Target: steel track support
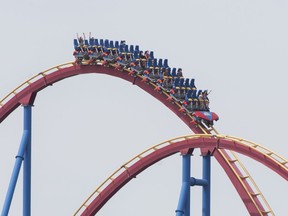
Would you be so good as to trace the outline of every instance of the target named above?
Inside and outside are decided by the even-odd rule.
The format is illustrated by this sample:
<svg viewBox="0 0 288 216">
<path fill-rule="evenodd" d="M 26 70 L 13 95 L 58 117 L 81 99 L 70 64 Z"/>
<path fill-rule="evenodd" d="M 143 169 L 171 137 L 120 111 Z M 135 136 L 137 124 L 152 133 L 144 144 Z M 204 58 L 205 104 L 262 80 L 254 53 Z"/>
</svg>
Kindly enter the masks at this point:
<svg viewBox="0 0 288 216">
<path fill-rule="evenodd" d="M 209 155 L 205 155 L 207 156 L 203 156 L 203 172 L 202 170 L 203 179 L 205 182 L 206 183 L 202 185 L 202 216 L 210 216 L 210 202 L 211 180 L 211 156 Z"/>
<path fill-rule="evenodd" d="M 176 212 L 176 216 L 190 216 L 190 186 L 191 166 L 191 155 L 189 154 L 184 154 L 186 155 L 182 155 L 182 184 L 179 201 L 178 202 L 178 206 L 175 212 Z"/>
<path fill-rule="evenodd" d="M 27 142 L 26 150 L 24 155 L 23 174 L 23 216 L 30 216 L 31 214 L 31 142 L 32 116 L 32 110 L 30 105 L 26 105 L 25 107 L 24 105 L 24 113 L 26 110 L 26 122 L 24 119 L 24 124 L 26 124 L 25 128 L 27 129 L 29 134 Z"/>
<path fill-rule="evenodd" d="M 23 160 L 24 160 L 23 177 L 23 216 L 31 216 L 31 133 L 32 105 L 24 105 L 24 129 L 18 152 L 12 173 L 5 200 L 2 211 L 1 216 L 7 216 L 9 212 L 16 185 Z"/>
<path fill-rule="evenodd" d="M 211 175 L 211 157 L 212 156 L 208 155 L 203 156 L 202 163 L 203 163 L 202 172 L 202 179 L 197 179 L 193 177 L 189 177 L 191 176 L 191 154 L 184 154 L 186 155 L 182 155 L 182 185 L 180 195 L 176 212 L 176 216 L 190 216 L 190 187 L 193 186 L 202 186 L 202 216 L 210 216 L 210 195 Z"/>
</svg>

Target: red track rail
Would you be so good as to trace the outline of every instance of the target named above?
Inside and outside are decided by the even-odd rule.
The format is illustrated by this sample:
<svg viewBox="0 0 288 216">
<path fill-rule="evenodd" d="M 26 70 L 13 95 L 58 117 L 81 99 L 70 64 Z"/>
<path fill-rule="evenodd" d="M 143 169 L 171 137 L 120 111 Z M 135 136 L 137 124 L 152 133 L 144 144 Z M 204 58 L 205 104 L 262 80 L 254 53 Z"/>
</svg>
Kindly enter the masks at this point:
<svg viewBox="0 0 288 216">
<path fill-rule="evenodd" d="M 154 91 L 154 88 L 146 82 L 142 82 L 141 78 L 128 75 L 127 71 L 120 71 L 115 69 L 111 67 L 105 67 L 97 65 L 90 66 L 90 65 L 81 66 L 79 65 L 75 65 L 73 66 L 59 69 L 53 73 L 46 75 L 32 83 L 14 96 L 6 103 L 0 108 L 0 123 L 12 112 L 21 104 L 33 104 L 37 93 L 48 86 L 52 85 L 52 84 L 69 77 L 75 76 L 80 74 L 97 73 L 105 74 L 121 78 L 130 82 L 138 86 L 157 99 L 170 109 L 181 119 L 189 126 L 194 133 L 204 133 L 200 128 L 193 124 L 191 124 L 191 118 L 179 111 L 178 107 L 172 103 L 168 101 L 166 95 L 160 94 L 156 91 Z"/>
</svg>

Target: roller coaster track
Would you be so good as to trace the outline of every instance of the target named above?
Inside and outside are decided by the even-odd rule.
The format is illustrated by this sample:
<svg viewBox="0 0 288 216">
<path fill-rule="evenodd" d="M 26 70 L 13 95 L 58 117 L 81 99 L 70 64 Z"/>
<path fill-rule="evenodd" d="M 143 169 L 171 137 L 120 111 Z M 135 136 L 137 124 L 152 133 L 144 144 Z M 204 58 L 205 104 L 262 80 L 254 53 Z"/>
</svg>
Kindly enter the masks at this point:
<svg viewBox="0 0 288 216">
<path fill-rule="evenodd" d="M 153 146 L 137 155 L 124 164 L 109 176 L 85 201 L 75 213 L 74 216 L 79 214 L 86 215 L 93 215 L 97 213 L 109 198 L 109 197 L 115 193 L 138 174 L 158 161 L 164 158 L 181 151 L 181 150 L 193 148 L 199 148 L 203 147 L 208 148 L 212 151 L 223 149 L 234 151 L 243 154 L 256 160 L 270 168 L 274 166 L 273 170 L 284 178 L 288 180 L 288 169 L 287 165 L 288 161 L 276 154 L 271 152 L 266 148 L 258 144 L 239 138 L 229 136 L 202 134 L 195 135 L 191 135 L 174 138 Z M 254 190 L 243 182 L 242 181 L 241 185 L 249 196 L 253 205 L 258 206 L 255 202 L 258 202 L 252 197 L 260 196 L 263 204 L 270 209 L 269 205 L 250 176 L 243 176 L 243 174 L 238 178 L 249 179 L 253 182 Z M 269 213 L 263 209 L 257 209 L 258 211 L 252 215 L 258 215 L 259 211 L 262 215 Z M 222 155 L 221 151 L 218 152 Z M 233 161 L 234 164 L 237 161 Z"/>
<path fill-rule="evenodd" d="M 250 157 L 263 163 L 268 167 L 287 180 L 287 161 L 273 152 L 260 145 L 234 137 L 221 137 L 214 127 L 209 128 L 204 125 L 195 123 L 195 118 L 188 113 L 184 112 L 180 103 L 171 99 L 170 95 L 167 92 L 156 89 L 156 85 L 152 82 L 145 80 L 143 76 L 139 75 L 132 75 L 131 70 L 127 69 L 121 70 L 117 70 L 115 64 L 102 65 L 103 61 L 97 61 L 96 65 L 77 65 L 71 62 L 70 63 L 62 64 L 44 71 L 32 77 L 20 85 L 0 101 L 0 123 L 20 105 L 33 105 L 38 92 L 47 87 L 57 82 L 66 78 L 82 74 L 99 73 L 115 76 L 130 82 L 138 86 L 161 102 L 178 116 L 198 137 L 206 142 L 195 146 L 201 150 L 202 155 L 212 154 L 223 168 L 233 184 L 246 207 L 250 215 L 275 215 L 250 175 L 234 152 L 235 151 L 241 153 L 246 154 Z M 116 193 L 119 188 L 112 190 L 109 196 L 104 199 L 103 196 L 97 196 L 97 201 L 92 201 L 91 204 L 100 200 L 102 204 L 93 209 L 90 205 L 85 209 L 88 211 L 98 211 L 99 206 L 102 207 L 107 200 Z M 135 172 L 134 176 L 149 166 Z M 114 184 L 116 179 L 109 178 Z M 185 143 L 189 141 L 191 139 L 185 138 Z M 136 158 L 147 158 L 142 155 Z M 128 182 L 122 181 L 122 186 Z M 133 173 L 130 170 L 134 165 L 129 169 L 129 173 Z M 260 201 L 260 196 L 265 205 Z M 127 165 L 122 167 L 126 170 Z M 167 142 L 174 143 L 174 140 Z M 209 145 L 213 139 L 213 144 Z M 94 215 L 85 213 L 84 215 Z M 83 206 L 87 205 L 86 201 Z M 161 159 L 161 157 L 153 163 Z"/>
</svg>

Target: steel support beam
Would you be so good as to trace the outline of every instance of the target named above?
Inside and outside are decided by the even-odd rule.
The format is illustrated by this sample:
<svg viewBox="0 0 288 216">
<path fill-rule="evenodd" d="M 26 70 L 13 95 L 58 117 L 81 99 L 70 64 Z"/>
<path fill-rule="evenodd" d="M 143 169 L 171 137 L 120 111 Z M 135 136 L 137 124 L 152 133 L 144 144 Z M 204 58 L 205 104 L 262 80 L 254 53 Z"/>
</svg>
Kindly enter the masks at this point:
<svg viewBox="0 0 288 216">
<path fill-rule="evenodd" d="M 25 105 L 24 108 L 24 112 L 26 112 L 24 115 L 24 130 L 26 129 L 28 134 L 26 150 L 24 155 L 23 174 L 23 216 L 30 216 L 31 214 L 31 143 L 32 119 L 32 114 L 31 110 L 32 110 L 30 105 Z"/>
<path fill-rule="evenodd" d="M 23 174 L 24 174 L 23 197 L 23 216 L 30 216 L 31 202 L 31 133 L 32 105 L 24 105 L 24 129 L 21 141 L 16 158 L 10 181 L 4 203 L 2 211 L 1 216 L 7 216 L 9 212 L 16 185 L 23 160 L 24 160 L 24 169 Z"/>
<path fill-rule="evenodd" d="M 176 216 L 190 216 L 190 187 L 193 186 L 202 186 L 202 216 L 210 216 L 210 201 L 211 169 L 211 157 L 212 156 L 208 155 L 203 156 L 203 160 L 202 175 L 202 179 L 197 179 L 193 177 L 189 177 L 191 176 L 191 154 L 184 154 L 186 155 L 182 155 L 182 185 L 180 195 L 176 212 Z"/>
<path fill-rule="evenodd" d="M 178 202 L 178 206 L 175 212 L 176 212 L 176 216 L 190 216 L 190 186 L 191 166 L 191 155 L 189 154 L 184 154 L 186 155 L 182 155 L 182 184 L 179 201 Z"/>
<path fill-rule="evenodd" d="M 205 155 L 207 156 L 203 156 L 203 165 L 202 170 L 203 168 L 203 179 L 206 183 L 206 184 L 202 186 L 202 216 L 210 216 L 210 199 L 211 181 L 211 156 L 209 155 Z"/>
</svg>

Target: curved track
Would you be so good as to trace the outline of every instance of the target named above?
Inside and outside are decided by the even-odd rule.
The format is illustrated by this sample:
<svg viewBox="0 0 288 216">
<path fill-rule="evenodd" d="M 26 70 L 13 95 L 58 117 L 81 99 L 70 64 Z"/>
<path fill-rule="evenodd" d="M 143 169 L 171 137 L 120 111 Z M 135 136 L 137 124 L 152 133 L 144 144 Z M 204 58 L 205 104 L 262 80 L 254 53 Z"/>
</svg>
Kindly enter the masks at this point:
<svg viewBox="0 0 288 216">
<path fill-rule="evenodd" d="M 260 162 L 261 163 L 274 171 L 288 181 L 288 168 L 286 165 L 288 161 L 274 153 L 275 158 L 265 152 L 269 149 L 264 147 L 242 139 L 233 137 L 218 135 L 188 135 L 163 142 L 148 149 L 133 158 L 119 168 L 100 185 L 88 198 L 76 212 L 74 215 L 82 214 L 83 215 L 95 215 L 107 201 L 119 190 L 126 184 L 147 168 L 157 162 L 173 154 L 189 149 L 199 148 L 203 147 L 208 148 L 213 152 L 218 149 L 225 149 L 234 151 L 240 153 Z M 250 197 L 255 196 L 255 191 L 251 190 L 251 188 L 246 188 L 245 185 L 239 185 L 245 188 Z M 251 215 L 259 215 L 259 209 L 254 212 L 250 212 Z M 248 199 L 252 203 L 246 203 L 246 205 L 256 205 L 253 201 L 253 199 Z M 262 197 L 263 201 L 266 200 Z"/>
<path fill-rule="evenodd" d="M 32 105 L 39 91 L 57 82 L 66 78 L 82 74 L 95 73 L 101 73 L 121 78 L 130 82 L 138 86 L 161 102 L 177 115 L 195 134 L 219 134 L 214 128 L 207 128 L 202 125 L 196 124 L 194 117 L 189 114 L 182 111 L 181 106 L 178 102 L 169 100 L 170 96 L 167 92 L 161 91 L 155 89 L 156 85 L 154 83 L 147 81 L 140 75 L 132 76 L 129 70 L 120 71 L 115 69 L 115 65 L 110 64 L 110 65 L 103 66 L 101 61 L 97 61 L 97 65 L 76 65 L 72 63 L 68 63 L 57 66 L 42 72 L 34 76 L 16 88 L 2 100 L 0 102 L 0 122 L 1 122 L 20 105 Z M 237 190 L 247 209 L 250 215 L 263 215 L 274 214 L 268 204 L 265 208 L 258 198 L 261 192 L 254 193 L 251 184 L 253 181 L 246 169 L 244 169 L 245 174 L 243 174 L 243 166 L 233 151 L 238 151 L 242 153 L 239 148 L 235 149 L 231 148 L 232 152 L 229 155 L 230 147 L 229 142 L 226 147 L 223 143 L 222 148 L 206 145 L 201 145 L 197 147 L 200 148 L 202 155 L 213 154 L 213 155 L 225 171 Z M 272 159 L 276 154 L 266 149 L 266 153 L 258 154 L 256 160 L 260 160 L 262 157 Z M 278 173 L 279 163 L 277 167 L 273 162 L 270 162 L 265 165 L 287 179 L 287 176 L 283 175 L 282 171 Z M 287 161 L 277 161 L 287 168 Z M 253 145 L 256 149 L 259 145 Z"/>
<path fill-rule="evenodd" d="M 100 65 L 87 65 L 85 66 L 75 65 L 72 63 L 67 63 L 52 68 L 40 73 L 26 81 L 15 89 L 2 100 L 0 102 L 0 123 L 12 112 L 21 104 L 33 104 L 36 96 L 38 92 L 47 87 L 63 79 L 81 74 L 96 73 L 100 73 L 109 75 L 121 78 L 130 82 L 138 86 L 144 90 L 148 93 L 156 98 L 164 104 L 180 117 L 193 131 L 195 133 L 204 133 L 199 127 L 191 123 L 192 116 L 186 115 L 179 111 L 181 105 L 177 102 L 172 103 L 168 100 L 169 94 L 165 92 L 159 92 L 153 89 L 157 86 L 154 83 L 144 82 L 141 76 L 134 77 L 129 75 L 129 71 L 119 71 L 112 67 L 104 67 Z"/>
</svg>

